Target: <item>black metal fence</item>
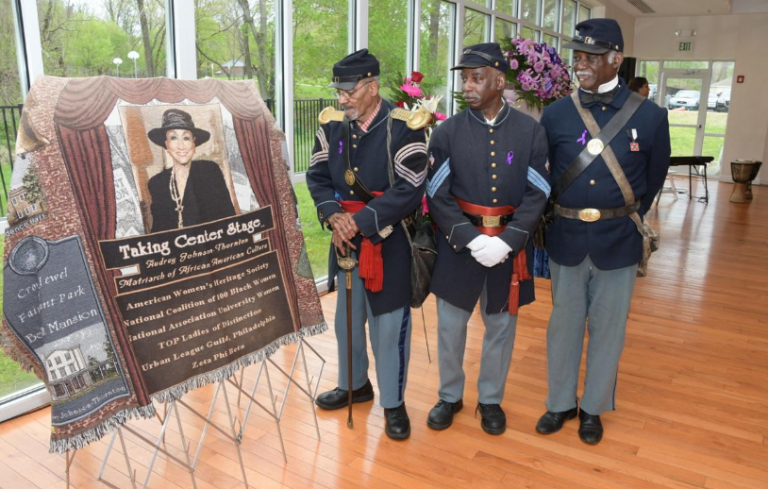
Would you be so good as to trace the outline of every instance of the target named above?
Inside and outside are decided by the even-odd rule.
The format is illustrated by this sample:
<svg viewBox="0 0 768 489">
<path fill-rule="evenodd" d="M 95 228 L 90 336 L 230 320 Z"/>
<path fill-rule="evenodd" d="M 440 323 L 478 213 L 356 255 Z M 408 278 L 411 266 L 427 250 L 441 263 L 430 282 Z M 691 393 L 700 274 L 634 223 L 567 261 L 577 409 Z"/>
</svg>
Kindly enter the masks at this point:
<svg viewBox="0 0 768 489">
<path fill-rule="evenodd" d="M 0 119 L 0 185 L 2 185 L 2 190 L 0 193 L 0 218 L 6 214 L 12 171 L 14 159 L 16 136 L 23 106 L 20 104 L 11 106 L 0 106 L 0 111 L 2 115 L 2 119 Z"/>
<path fill-rule="evenodd" d="M 336 99 L 308 99 L 294 101 L 294 172 L 299 173 L 306 172 L 308 168 L 316 132 L 319 128 L 318 115 L 325 107 L 332 106 L 338 108 L 338 103 Z M 0 106 L 1 117 L 0 122 L 0 184 L 2 188 L 0 192 L 0 217 L 6 216 L 13 165 L 15 158 L 15 142 L 23 104 L 9 106 Z M 265 101 L 270 111 L 274 112 L 274 101 L 270 99 Z"/>
</svg>

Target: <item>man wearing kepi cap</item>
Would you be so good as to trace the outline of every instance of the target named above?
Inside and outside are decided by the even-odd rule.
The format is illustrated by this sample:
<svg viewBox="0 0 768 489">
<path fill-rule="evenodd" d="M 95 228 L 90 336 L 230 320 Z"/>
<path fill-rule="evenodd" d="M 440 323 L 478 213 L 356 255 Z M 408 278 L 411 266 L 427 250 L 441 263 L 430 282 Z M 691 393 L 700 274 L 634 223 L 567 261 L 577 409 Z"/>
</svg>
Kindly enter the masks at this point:
<svg viewBox="0 0 768 489">
<path fill-rule="evenodd" d="M 619 360 L 624 346 L 626 323 L 639 263 L 643 254 L 642 219 L 663 183 L 668 169 L 670 153 L 669 125 L 666 111 L 629 90 L 617 74 L 623 58 L 623 37 L 618 23 L 612 19 L 592 19 L 577 24 L 577 36 L 563 47 L 574 49 L 574 72 L 581 86 L 572 96 L 559 100 L 545 109 L 541 122 L 547 132 L 556 218 L 545 235 L 552 280 L 553 308 L 547 332 L 548 380 L 547 411 L 535 425 L 538 433 L 551 434 L 561 429 L 565 421 L 580 416 L 579 436 L 584 443 L 599 444 L 603 434 L 600 414 L 614 409 Z M 579 404 L 577 396 L 577 387 L 586 323 L 589 331 L 585 387 Z"/>
<path fill-rule="evenodd" d="M 550 191 L 546 169 L 547 143 L 543 128 L 532 118 L 512 108 L 502 97 L 508 65 L 497 42 L 465 47 L 459 64 L 452 69 L 461 71 L 464 98 L 469 107 L 447 120 L 435 129 L 430 140 L 427 190 L 430 212 L 439 227 L 437 239 L 438 252 L 430 290 L 437 296 L 440 384 L 439 401 L 428 415 L 428 426 L 439 431 L 452 425 L 454 414 L 462 409 L 465 378 L 463 367 L 468 321 L 479 299 L 485 329 L 478 381 L 478 406 L 482 429 L 490 434 L 502 434 L 506 427 L 506 416 L 501 406 L 514 343 L 518 308 L 534 300 L 532 262 L 533 250 L 531 236 L 539 220 Z"/>
<path fill-rule="evenodd" d="M 331 410 L 348 406 L 348 389 L 352 389 L 352 403 L 373 400 L 373 390 L 368 377 L 368 358 L 366 350 L 365 324 L 367 319 L 376 368 L 381 405 L 385 410 L 386 434 L 392 439 L 404 439 L 410 435 L 410 425 L 404 402 L 410 347 L 411 248 L 400 221 L 420 206 L 426 175 L 426 145 L 424 127 L 413 124 L 411 112 L 396 108 L 379 95 L 379 62 L 366 48 L 346 57 L 334 65 L 332 85 L 343 110 L 326 109 L 320 115 L 321 126 L 317 133 L 307 176 L 307 183 L 321 223 L 333 230 L 329 262 L 329 290 L 333 291 L 336 277 L 344 287 L 346 271 L 340 271 L 337 257 L 352 252 L 360 264 L 353 269 L 352 290 L 352 379 L 347 379 L 347 297 L 338 293 L 335 325 L 339 358 L 338 387 L 317 397 L 318 407 Z M 393 166 L 394 184 L 390 185 L 388 165 Z"/>
</svg>

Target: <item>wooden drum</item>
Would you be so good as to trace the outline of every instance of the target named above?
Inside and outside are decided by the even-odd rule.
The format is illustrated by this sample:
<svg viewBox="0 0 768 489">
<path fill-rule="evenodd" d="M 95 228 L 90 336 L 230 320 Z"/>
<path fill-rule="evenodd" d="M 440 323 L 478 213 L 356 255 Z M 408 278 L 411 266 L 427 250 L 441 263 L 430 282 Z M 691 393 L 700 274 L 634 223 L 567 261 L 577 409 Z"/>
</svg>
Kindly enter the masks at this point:
<svg viewBox="0 0 768 489">
<path fill-rule="evenodd" d="M 730 202 L 741 203 L 747 203 L 752 200 L 751 183 L 757 176 L 761 166 L 762 162 L 758 162 L 749 160 L 737 160 L 730 163 L 734 185 L 730 198 Z"/>
</svg>

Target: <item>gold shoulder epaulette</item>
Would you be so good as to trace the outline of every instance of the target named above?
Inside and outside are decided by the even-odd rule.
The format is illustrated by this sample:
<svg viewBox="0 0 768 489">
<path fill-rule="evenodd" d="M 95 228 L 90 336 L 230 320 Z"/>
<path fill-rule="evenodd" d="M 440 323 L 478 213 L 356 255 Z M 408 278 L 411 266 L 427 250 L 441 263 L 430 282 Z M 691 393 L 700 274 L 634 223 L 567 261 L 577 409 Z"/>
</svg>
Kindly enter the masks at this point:
<svg viewBox="0 0 768 489">
<path fill-rule="evenodd" d="M 390 116 L 394 119 L 404 121 L 409 129 L 414 130 L 422 129 L 431 123 L 432 117 L 431 113 L 426 109 L 422 107 L 414 111 L 410 111 L 399 108 L 392 109 Z"/>
<path fill-rule="evenodd" d="M 329 106 L 322 110 L 319 115 L 318 118 L 320 124 L 323 125 L 333 121 L 338 122 L 343 121 L 344 117 L 344 112 L 333 107 Z"/>
</svg>

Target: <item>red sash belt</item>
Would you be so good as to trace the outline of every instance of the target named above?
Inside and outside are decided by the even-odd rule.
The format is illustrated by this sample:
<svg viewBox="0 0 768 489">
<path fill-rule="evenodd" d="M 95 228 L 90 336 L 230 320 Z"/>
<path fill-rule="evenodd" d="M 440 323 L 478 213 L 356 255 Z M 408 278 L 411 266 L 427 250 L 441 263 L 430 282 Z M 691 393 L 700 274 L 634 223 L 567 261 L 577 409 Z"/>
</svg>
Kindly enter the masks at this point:
<svg viewBox="0 0 768 489">
<path fill-rule="evenodd" d="M 363 236 L 361 248 L 359 254 L 359 275 L 364 281 L 364 287 L 372 292 L 380 292 L 383 288 L 383 279 L 384 271 L 382 253 L 382 241 L 375 245 L 367 238 Z M 363 209 L 367 203 L 360 201 L 351 201 L 339 200 L 344 211 L 354 214 Z M 383 192 L 377 192 L 372 192 L 375 198 L 383 195 Z"/>
<path fill-rule="evenodd" d="M 527 265 L 526 250 L 522 249 L 515 255 L 509 293 L 509 311 L 510 315 L 517 315 L 519 309 L 520 281 L 530 280 L 532 278 L 528 272 Z M 468 213 L 483 216 L 500 216 L 509 214 L 515 212 L 516 207 L 512 206 L 486 207 L 470 203 L 455 196 L 453 196 L 463 211 Z M 505 230 L 506 224 L 492 227 L 475 226 L 481 233 L 490 236 L 498 236 Z"/>
</svg>

